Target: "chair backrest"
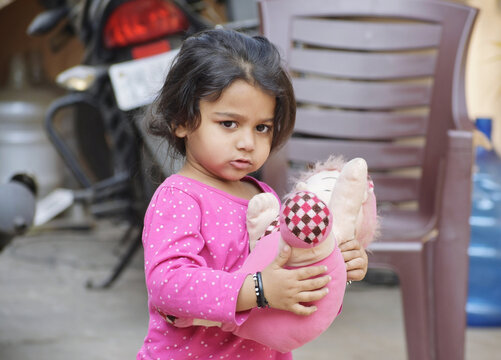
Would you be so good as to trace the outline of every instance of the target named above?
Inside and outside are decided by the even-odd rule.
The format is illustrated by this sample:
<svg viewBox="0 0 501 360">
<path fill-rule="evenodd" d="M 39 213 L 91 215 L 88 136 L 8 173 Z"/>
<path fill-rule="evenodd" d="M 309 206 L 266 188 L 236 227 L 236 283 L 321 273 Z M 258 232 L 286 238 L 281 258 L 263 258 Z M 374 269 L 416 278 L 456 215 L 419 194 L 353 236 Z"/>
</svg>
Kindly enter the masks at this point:
<svg viewBox="0 0 501 360">
<path fill-rule="evenodd" d="M 343 155 L 347 159 L 360 156 L 367 160 L 375 184 L 378 201 L 390 204 L 414 202 L 422 213 L 432 214 L 434 207 L 434 196 L 439 184 L 440 163 L 445 154 L 448 130 L 471 126 L 466 111 L 464 85 L 465 54 L 476 12 L 467 6 L 440 1 L 384 0 L 259 0 L 262 31 L 281 51 L 292 78 L 298 105 L 295 132 L 285 147 L 271 157 L 263 169 L 263 178 L 281 195 L 289 190 L 286 181 L 303 164 L 325 159 L 331 154 Z"/>
</svg>

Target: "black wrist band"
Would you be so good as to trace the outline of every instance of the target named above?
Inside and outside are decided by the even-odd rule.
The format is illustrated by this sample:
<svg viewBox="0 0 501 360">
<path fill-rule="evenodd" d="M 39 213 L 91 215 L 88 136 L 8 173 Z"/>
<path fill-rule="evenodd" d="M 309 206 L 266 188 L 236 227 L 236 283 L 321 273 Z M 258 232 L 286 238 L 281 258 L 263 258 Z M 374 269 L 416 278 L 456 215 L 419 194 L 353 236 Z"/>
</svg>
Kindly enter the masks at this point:
<svg viewBox="0 0 501 360">
<path fill-rule="evenodd" d="M 258 272 L 253 275 L 253 276 L 255 287 L 256 296 L 257 300 L 257 304 L 258 308 L 262 308 L 269 307 L 269 305 L 264 295 L 263 284 L 261 274 L 262 273 Z"/>
<path fill-rule="evenodd" d="M 257 277 L 257 273 L 256 273 L 252 275 L 254 276 L 253 277 L 255 289 L 256 298 L 257 306 L 260 307 L 261 307 L 260 298 L 259 285 Z"/>
</svg>

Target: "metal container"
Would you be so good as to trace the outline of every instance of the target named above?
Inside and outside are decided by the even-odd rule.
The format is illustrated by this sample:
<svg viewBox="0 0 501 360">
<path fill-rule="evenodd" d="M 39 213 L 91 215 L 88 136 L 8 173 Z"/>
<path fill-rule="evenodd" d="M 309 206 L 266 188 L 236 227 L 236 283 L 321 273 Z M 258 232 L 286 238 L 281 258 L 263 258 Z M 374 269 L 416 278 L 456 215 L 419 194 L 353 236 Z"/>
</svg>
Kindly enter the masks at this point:
<svg viewBox="0 0 501 360">
<path fill-rule="evenodd" d="M 0 183 L 6 182 L 13 174 L 22 172 L 33 174 L 36 179 L 39 191 L 39 196 L 43 196 L 57 187 L 61 186 L 63 179 L 63 171 L 62 162 L 46 135 L 43 127 L 44 115 L 49 104 L 60 95 L 55 88 L 45 85 L 32 86 L 28 83 L 26 68 L 23 57 L 15 56 L 11 62 L 9 85 L 0 91 Z"/>
</svg>

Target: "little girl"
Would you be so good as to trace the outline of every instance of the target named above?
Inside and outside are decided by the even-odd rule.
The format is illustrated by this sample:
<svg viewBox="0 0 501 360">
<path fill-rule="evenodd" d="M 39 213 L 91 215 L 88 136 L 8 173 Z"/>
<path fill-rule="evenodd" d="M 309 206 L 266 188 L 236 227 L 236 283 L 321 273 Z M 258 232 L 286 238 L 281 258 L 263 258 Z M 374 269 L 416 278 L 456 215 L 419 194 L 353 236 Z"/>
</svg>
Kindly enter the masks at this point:
<svg viewBox="0 0 501 360">
<path fill-rule="evenodd" d="M 246 320 L 250 310 L 259 304 L 303 315 L 312 314 L 317 309 L 302 304 L 325 297 L 330 277 L 322 275 L 326 270 L 322 265 L 290 270 L 282 268 L 290 255 L 290 248 L 286 248 L 259 274 L 235 274 L 250 252 L 246 227 L 246 213 L 249 200 L 260 192 L 274 192 L 269 186 L 249 176 L 263 165 L 271 152 L 285 142 L 293 130 L 296 106 L 292 86 L 275 47 L 263 37 L 251 37 L 229 30 L 210 30 L 186 39 L 174 62 L 159 96 L 154 105 L 156 115 L 150 125 L 152 133 L 166 138 L 172 148 L 185 158 L 184 166 L 178 173 L 167 178 L 156 190 L 145 216 L 143 235 L 146 286 L 148 294 L 149 321 L 148 332 L 136 359 L 292 359 L 291 353 L 283 354 L 255 342 L 240 338 L 218 327 L 195 326 L 180 328 L 173 325 L 177 318 L 195 318 L 240 325 Z M 361 280 L 367 268 L 367 256 L 356 240 L 343 247 L 349 280 Z"/>
</svg>

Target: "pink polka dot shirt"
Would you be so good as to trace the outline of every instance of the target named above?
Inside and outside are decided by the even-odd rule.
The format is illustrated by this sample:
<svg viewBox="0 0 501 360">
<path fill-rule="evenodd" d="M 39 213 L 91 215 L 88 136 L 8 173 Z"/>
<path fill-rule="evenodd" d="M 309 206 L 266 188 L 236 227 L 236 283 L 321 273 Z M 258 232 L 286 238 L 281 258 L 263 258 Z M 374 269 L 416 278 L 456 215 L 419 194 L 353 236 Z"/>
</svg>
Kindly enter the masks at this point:
<svg viewBox="0 0 501 360">
<path fill-rule="evenodd" d="M 155 192 L 145 216 L 143 239 L 146 284 L 148 295 L 149 321 L 148 332 L 136 359 L 160 360 L 213 359 L 270 359 L 281 360 L 292 359 L 291 353 L 283 354 L 250 340 L 240 338 L 217 327 L 192 326 L 178 329 L 166 320 L 167 315 L 179 318 L 195 318 L 241 325 L 246 319 L 249 312 L 235 313 L 238 294 L 246 275 L 233 273 L 241 267 L 249 252 L 248 236 L 245 223 L 248 200 L 241 199 L 199 182 L 179 175 L 172 175 L 163 182 Z M 253 182 L 265 192 L 274 192 L 269 186 L 250 177 L 243 180 Z"/>
</svg>

